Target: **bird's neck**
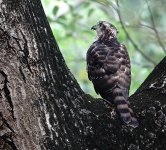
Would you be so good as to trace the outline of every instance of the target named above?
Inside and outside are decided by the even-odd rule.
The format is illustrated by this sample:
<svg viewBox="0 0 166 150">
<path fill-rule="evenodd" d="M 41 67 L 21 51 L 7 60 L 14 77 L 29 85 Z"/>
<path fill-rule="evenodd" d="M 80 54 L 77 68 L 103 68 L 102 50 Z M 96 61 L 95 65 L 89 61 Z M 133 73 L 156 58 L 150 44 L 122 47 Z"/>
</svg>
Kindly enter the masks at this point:
<svg viewBox="0 0 166 150">
<path fill-rule="evenodd" d="M 117 38 L 112 36 L 110 33 L 106 33 L 106 34 L 97 35 L 96 40 L 94 41 L 99 41 L 103 43 L 106 42 L 110 42 L 118 40 L 117 39 Z"/>
<path fill-rule="evenodd" d="M 96 42 L 97 41 L 101 43 L 111 43 L 114 42 L 112 43 L 117 42 L 117 38 L 111 37 L 113 36 L 107 36 L 109 35 L 105 36 L 102 35 L 98 37 L 97 38 Z"/>
</svg>

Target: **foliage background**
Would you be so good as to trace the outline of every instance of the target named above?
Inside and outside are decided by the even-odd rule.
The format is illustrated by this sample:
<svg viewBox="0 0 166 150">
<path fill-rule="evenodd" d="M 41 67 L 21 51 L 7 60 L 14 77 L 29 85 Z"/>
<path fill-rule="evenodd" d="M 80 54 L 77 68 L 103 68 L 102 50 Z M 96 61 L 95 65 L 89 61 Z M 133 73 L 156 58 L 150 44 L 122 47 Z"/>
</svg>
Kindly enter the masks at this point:
<svg viewBox="0 0 166 150">
<path fill-rule="evenodd" d="M 132 82 L 131 86 L 130 93 L 131 94 L 136 90 L 145 79 L 151 71 L 164 56 L 165 56 L 166 52 L 165 46 L 166 42 L 166 32 L 165 28 L 166 24 L 166 19 L 165 15 L 166 11 L 166 1 L 164 0 L 119 0 L 90 0 L 92 1 L 84 0 L 42 0 L 43 6 L 54 35 L 67 64 L 71 71 L 74 75 L 84 91 L 94 96 L 96 96 L 91 82 L 88 80 L 86 70 L 86 53 L 89 47 L 96 37 L 95 32 L 90 30 L 91 27 L 99 21 L 104 20 L 110 22 L 116 26 L 120 32 L 118 37 L 119 41 L 125 44 L 128 50 L 130 57 L 132 65 Z"/>
</svg>

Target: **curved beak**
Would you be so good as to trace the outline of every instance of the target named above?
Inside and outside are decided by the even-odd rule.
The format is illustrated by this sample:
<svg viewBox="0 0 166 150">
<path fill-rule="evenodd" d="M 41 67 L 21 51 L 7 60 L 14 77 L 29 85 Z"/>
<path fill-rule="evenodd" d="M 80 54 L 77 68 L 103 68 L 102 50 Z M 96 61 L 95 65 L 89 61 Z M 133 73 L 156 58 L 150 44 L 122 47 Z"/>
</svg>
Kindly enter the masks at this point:
<svg viewBox="0 0 166 150">
<path fill-rule="evenodd" d="M 96 30 L 97 29 L 97 25 L 95 25 L 91 27 L 91 30 Z"/>
</svg>

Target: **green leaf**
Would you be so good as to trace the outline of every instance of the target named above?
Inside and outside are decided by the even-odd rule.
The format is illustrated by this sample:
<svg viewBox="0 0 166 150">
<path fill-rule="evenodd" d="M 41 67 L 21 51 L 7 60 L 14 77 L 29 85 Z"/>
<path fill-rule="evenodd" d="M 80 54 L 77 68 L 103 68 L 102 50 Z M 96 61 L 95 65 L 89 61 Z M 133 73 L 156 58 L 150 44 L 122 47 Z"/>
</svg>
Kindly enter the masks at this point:
<svg viewBox="0 0 166 150">
<path fill-rule="evenodd" d="M 92 7 L 88 12 L 88 17 L 90 17 L 94 11 L 94 9 Z"/>
<path fill-rule="evenodd" d="M 86 8 L 90 5 L 89 2 L 85 2 L 81 5 L 85 8 Z"/>
<path fill-rule="evenodd" d="M 57 7 L 56 5 L 53 10 L 53 14 L 56 15 L 59 9 L 58 5 Z"/>
<path fill-rule="evenodd" d="M 63 14 L 62 16 L 58 17 L 58 20 L 66 20 L 66 18 Z"/>
</svg>

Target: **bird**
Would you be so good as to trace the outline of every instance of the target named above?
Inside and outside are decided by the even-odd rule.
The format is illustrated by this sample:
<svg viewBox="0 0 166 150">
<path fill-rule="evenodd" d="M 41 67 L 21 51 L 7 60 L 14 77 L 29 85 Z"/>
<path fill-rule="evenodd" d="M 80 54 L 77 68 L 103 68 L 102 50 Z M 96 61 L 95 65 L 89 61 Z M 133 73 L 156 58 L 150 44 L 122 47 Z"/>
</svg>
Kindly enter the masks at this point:
<svg viewBox="0 0 166 150">
<path fill-rule="evenodd" d="M 92 28 L 91 29 L 96 31 L 97 35 L 95 40 L 90 47 L 87 52 L 86 58 L 87 64 L 87 72 L 89 80 L 92 81 L 95 90 L 97 94 L 98 94 L 111 105 L 113 105 L 121 121 L 126 125 L 131 126 L 134 128 L 138 127 L 139 124 L 138 121 L 134 115 L 134 113 L 130 106 L 130 104 L 128 100 L 131 81 L 131 70 L 130 59 L 126 48 L 124 44 L 120 43 L 117 39 L 118 31 L 116 27 L 112 24 L 106 21 L 99 21 L 96 25 L 92 26 Z"/>
</svg>

